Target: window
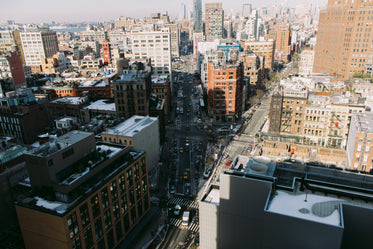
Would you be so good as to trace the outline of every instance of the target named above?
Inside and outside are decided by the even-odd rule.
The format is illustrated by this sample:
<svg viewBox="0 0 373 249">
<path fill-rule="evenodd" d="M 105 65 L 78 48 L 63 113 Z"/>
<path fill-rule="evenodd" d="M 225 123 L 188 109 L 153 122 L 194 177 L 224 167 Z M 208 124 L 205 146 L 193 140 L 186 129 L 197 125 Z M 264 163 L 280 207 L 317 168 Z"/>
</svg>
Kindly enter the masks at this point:
<svg viewBox="0 0 373 249">
<path fill-rule="evenodd" d="M 109 208 L 104 214 L 104 218 L 105 228 L 106 231 L 111 228 L 112 224 L 111 217 L 111 213 Z"/>
<path fill-rule="evenodd" d="M 123 173 L 118 179 L 119 186 L 120 192 L 121 195 L 125 193 L 126 191 L 126 187 L 125 176 Z"/>
<path fill-rule="evenodd" d="M 362 148 L 361 144 L 358 144 L 357 148 L 358 149 L 356 150 L 360 152 L 361 150 L 361 146 Z"/>
<path fill-rule="evenodd" d="M 120 216 L 119 203 L 117 202 L 113 204 L 113 210 L 114 222 L 117 222 L 120 218 Z"/>
<path fill-rule="evenodd" d="M 101 192 L 102 207 L 104 211 L 107 207 L 108 209 L 109 203 L 109 199 L 107 187 L 106 187 L 102 189 Z"/>
<path fill-rule="evenodd" d="M 92 214 L 94 218 L 98 216 L 100 213 L 100 207 L 98 195 L 95 195 L 95 196 L 91 198 L 91 204 Z"/>
<path fill-rule="evenodd" d="M 85 204 L 82 205 L 79 210 L 80 210 L 80 216 L 83 229 L 84 228 L 90 223 L 90 219 L 88 210 L 88 206 L 86 202 Z"/>
<path fill-rule="evenodd" d="M 99 240 L 103 235 L 102 223 L 101 218 L 98 218 L 95 222 L 95 232 L 96 240 Z"/>
<path fill-rule="evenodd" d="M 113 230 L 111 230 L 107 233 L 107 237 L 108 249 L 110 249 L 114 248 L 115 243 L 114 238 Z"/>
<path fill-rule="evenodd" d="M 69 216 L 67 218 L 67 222 L 69 230 L 70 238 L 72 238 L 79 233 L 78 223 L 77 220 L 76 213 L 74 212 Z"/>
<path fill-rule="evenodd" d="M 111 194 L 112 202 L 116 201 L 118 198 L 118 196 L 117 183 L 115 179 L 111 184 L 110 188 Z"/>
<path fill-rule="evenodd" d="M 84 238 L 85 244 L 87 249 L 91 248 L 93 245 L 93 240 L 92 231 L 91 227 L 88 227 L 86 231 L 84 233 Z"/>
<path fill-rule="evenodd" d="M 119 241 L 123 236 L 123 232 L 121 222 L 119 221 L 115 226 L 117 241 Z"/>
<path fill-rule="evenodd" d="M 80 236 L 77 236 L 72 242 L 72 248 L 75 249 L 80 249 L 82 248 L 81 243 Z"/>
<path fill-rule="evenodd" d="M 128 211 L 127 198 L 125 193 L 121 198 L 121 213 L 123 214 Z"/>
</svg>

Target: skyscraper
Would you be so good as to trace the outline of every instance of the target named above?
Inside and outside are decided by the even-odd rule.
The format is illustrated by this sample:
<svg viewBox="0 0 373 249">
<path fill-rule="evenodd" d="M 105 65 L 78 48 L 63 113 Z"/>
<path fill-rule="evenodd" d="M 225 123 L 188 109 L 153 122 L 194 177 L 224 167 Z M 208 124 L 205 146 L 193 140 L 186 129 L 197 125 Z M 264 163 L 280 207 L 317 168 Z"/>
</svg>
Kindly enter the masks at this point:
<svg viewBox="0 0 373 249">
<path fill-rule="evenodd" d="M 202 31 L 202 0 L 194 0 L 194 31 Z"/>
<path fill-rule="evenodd" d="M 221 39 L 223 35 L 224 11 L 222 7 L 222 3 L 206 3 L 205 8 L 205 34 L 207 38 L 207 40 L 212 40 L 216 38 L 217 38 Z"/>
<path fill-rule="evenodd" d="M 364 70 L 364 66 L 373 62 L 373 53 L 369 46 L 372 44 L 372 25 L 371 21 L 373 18 L 373 11 L 369 10 L 373 7 L 372 1 L 359 1 L 349 0 L 347 1 L 328 1 L 327 9 L 320 12 L 319 23 L 315 53 L 313 72 L 318 73 L 328 73 L 333 75 L 342 79 L 347 79 L 355 73 Z"/>
</svg>

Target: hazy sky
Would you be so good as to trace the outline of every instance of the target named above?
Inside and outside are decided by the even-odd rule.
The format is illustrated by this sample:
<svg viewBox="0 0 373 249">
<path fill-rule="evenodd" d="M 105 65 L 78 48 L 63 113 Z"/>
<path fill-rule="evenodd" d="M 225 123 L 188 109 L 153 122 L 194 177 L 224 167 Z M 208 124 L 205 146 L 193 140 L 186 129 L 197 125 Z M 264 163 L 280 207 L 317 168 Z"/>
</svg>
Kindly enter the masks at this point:
<svg viewBox="0 0 373 249">
<path fill-rule="evenodd" d="M 192 6 L 193 0 L 100 0 L 62 0 L 58 1 L 52 0 L 0 0 L 0 23 L 4 23 L 7 20 L 14 20 L 17 22 L 29 23 L 52 22 L 50 21 L 65 22 L 94 21 L 96 22 L 113 20 L 121 16 L 138 17 L 142 17 L 149 16 L 150 13 L 168 11 L 170 16 L 178 16 L 180 8 L 180 3 L 184 2 L 188 7 Z M 202 0 L 203 5 L 207 2 L 222 2 L 225 10 L 228 14 L 233 8 L 240 12 L 243 2 L 252 3 L 254 7 L 270 6 L 275 3 L 279 4 L 285 0 Z M 293 7 L 305 0 L 288 0 L 288 5 Z M 327 4 L 327 0 L 309 0 L 309 1 L 323 5 Z"/>
</svg>

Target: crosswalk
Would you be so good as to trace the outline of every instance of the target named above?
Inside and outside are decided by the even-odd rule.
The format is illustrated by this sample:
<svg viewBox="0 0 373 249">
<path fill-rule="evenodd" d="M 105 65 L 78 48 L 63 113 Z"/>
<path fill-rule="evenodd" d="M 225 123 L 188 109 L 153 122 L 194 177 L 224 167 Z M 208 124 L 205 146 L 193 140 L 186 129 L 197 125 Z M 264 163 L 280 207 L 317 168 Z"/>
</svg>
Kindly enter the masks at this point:
<svg viewBox="0 0 373 249">
<path fill-rule="evenodd" d="M 179 204 L 181 206 L 189 208 L 197 209 L 199 208 L 199 204 L 198 201 L 191 200 L 180 198 L 173 198 L 168 201 L 169 206 L 170 205 L 174 205 Z"/>
<path fill-rule="evenodd" d="M 171 218 L 170 220 L 170 224 L 176 227 L 178 227 L 182 229 L 187 229 L 193 232 L 198 233 L 199 229 L 199 224 L 192 222 L 187 226 L 189 227 L 185 227 L 181 226 L 182 221 L 181 219 Z"/>
</svg>

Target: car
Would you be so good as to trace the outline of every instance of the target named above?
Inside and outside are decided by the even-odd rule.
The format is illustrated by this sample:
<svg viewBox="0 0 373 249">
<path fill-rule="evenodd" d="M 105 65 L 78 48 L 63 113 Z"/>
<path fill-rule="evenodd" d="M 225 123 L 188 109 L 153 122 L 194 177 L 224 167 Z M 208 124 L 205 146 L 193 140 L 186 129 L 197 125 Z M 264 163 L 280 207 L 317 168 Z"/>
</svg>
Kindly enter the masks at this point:
<svg viewBox="0 0 373 249">
<path fill-rule="evenodd" d="M 179 152 L 182 153 L 184 152 L 183 147 L 180 147 Z"/>
<path fill-rule="evenodd" d="M 179 216 L 181 211 L 181 206 L 178 204 L 176 204 L 174 208 L 174 214 L 175 216 Z"/>
<path fill-rule="evenodd" d="M 231 166 L 232 160 L 231 162 L 230 160 L 226 162 L 225 167 L 228 168 L 229 168 L 230 164 Z"/>
</svg>

